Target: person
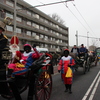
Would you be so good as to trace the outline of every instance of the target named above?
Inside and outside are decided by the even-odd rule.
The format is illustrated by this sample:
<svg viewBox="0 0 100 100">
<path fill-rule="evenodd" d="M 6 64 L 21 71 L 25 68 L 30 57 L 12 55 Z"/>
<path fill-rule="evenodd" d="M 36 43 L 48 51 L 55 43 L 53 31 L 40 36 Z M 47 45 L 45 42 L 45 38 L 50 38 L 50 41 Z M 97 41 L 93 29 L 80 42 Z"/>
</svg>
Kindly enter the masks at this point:
<svg viewBox="0 0 100 100">
<path fill-rule="evenodd" d="M 14 57 L 13 63 L 9 64 L 8 67 L 8 77 L 10 77 L 12 73 L 14 74 L 21 75 L 19 74 L 25 73 L 25 65 L 27 61 L 28 56 L 32 53 L 31 50 L 32 49 L 31 45 L 27 44 L 25 44 L 24 47 L 24 51 L 22 54 L 20 51 L 16 51 L 16 55 Z M 23 71 L 22 72 L 22 70 L 23 70 Z"/>
<path fill-rule="evenodd" d="M 81 44 L 81 48 L 79 48 L 79 59 L 81 56 L 85 56 L 86 51 L 87 51 L 85 47 L 84 48 L 84 44 Z"/>
<path fill-rule="evenodd" d="M 61 76 L 65 85 L 65 89 L 66 87 L 65 92 L 69 91 L 69 93 L 72 93 L 71 89 L 72 85 L 72 77 L 67 78 L 69 77 L 65 77 L 66 74 L 68 70 L 68 67 L 70 67 L 70 68 L 74 66 L 75 64 L 75 63 L 74 59 L 70 56 L 69 55 L 69 51 L 70 50 L 66 49 L 63 51 L 63 55 L 60 60 L 59 62 L 58 71 L 59 72 L 61 72 Z"/>
<path fill-rule="evenodd" d="M 5 30 L 6 24 L 1 21 L 0 22 L 0 61 L 1 59 L 2 51 L 7 50 L 9 50 L 8 43 L 8 39 L 3 33 Z M 0 63 L 2 63 L 1 60 Z"/>
<path fill-rule="evenodd" d="M 55 65 L 57 65 L 57 61 L 59 56 L 57 53 L 58 52 L 54 52 L 53 56 L 54 64 Z"/>
<path fill-rule="evenodd" d="M 78 49 L 76 45 L 74 45 L 74 46 L 71 50 L 71 52 L 76 54 L 77 56 L 79 53 L 79 47 Z"/>
<path fill-rule="evenodd" d="M 8 63 L 10 61 L 8 60 L 3 60 L 2 57 L 2 52 L 5 51 L 9 51 L 8 40 L 8 39 L 3 33 L 5 30 L 6 24 L 1 21 L 0 22 L 0 69 L 3 69 L 1 68 L 5 69 L 6 68 L 5 63 Z"/>
</svg>

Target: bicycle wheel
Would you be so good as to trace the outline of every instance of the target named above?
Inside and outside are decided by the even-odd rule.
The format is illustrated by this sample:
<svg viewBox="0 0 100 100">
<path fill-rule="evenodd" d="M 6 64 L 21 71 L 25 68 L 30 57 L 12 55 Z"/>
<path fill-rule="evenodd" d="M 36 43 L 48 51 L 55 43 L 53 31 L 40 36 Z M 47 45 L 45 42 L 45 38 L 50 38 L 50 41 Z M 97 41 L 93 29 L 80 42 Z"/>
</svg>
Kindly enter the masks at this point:
<svg viewBox="0 0 100 100">
<path fill-rule="evenodd" d="M 51 94 L 52 88 L 52 79 L 51 74 L 48 74 L 50 73 L 46 70 L 44 70 L 40 73 L 39 74 L 39 75 L 37 79 L 36 78 L 35 89 L 35 96 L 36 100 L 49 100 Z"/>
</svg>

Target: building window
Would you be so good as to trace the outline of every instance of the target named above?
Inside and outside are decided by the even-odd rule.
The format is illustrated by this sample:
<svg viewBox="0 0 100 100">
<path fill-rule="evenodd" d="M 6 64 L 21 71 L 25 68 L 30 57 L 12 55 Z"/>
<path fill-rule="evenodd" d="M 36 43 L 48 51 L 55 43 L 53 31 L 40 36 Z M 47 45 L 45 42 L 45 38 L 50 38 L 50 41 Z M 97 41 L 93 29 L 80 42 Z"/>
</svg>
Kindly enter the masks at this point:
<svg viewBox="0 0 100 100">
<path fill-rule="evenodd" d="M 48 28 L 45 27 L 45 31 L 48 31 Z"/>
<path fill-rule="evenodd" d="M 53 41 L 55 41 L 55 38 L 53 38 Z"/>
<path fill-rule="evenodd" d="M 17 9 L 18 11 L 22 11 L 23 10 L 21 5 L 17 4 Z"/>
<path fill-rule="evenodd" d="M 27 21 L 27 25 L 30 25 L 31 27 L 31 21 Z"/>
<path fill-rule="evenodd" d="M 37 14 L 35 14 L 35 18 L 39 19 L 39 15 Z"/>
<path fill-rule="evenodd" d="M 48 40 L 48 36 L 46 36 L 45 35 L 44 40 Z"/>
<path fill-rule="evenodd" d="M 53 45 L 53 49 L 55 49 L 55 45 Z"/>
<path fill-rule="evenodd" d="M 36 33 L 34 32 L 32 32 L 32 37 L 35 37 L 36 35 Z"/>
<path fill-rule="evenodd" d="M 17 21 L 22 22 L 22 18 L 18 16 L 16 18 Z"/>
<path fill-rule="evenodd" d="M 40 34 L 40 38 L 44 38 L 44 35 Z"/>
<path fill-rule="evenodd" d="M 50 39 L 52 42 L 52 37 Z"/>
<path fill-rule="evenodd" d="M 32 12 L 32 17 L 35 17 L 35 13 Z"/>
<path fill-rule="evenodd" d="M 40 47 L 44 47 L 45 46 L 41 43 Z"/>
<path fill-rule="evenodd" d="M 48 46 L 46 43 L 45 45 L 46 49 Z"/>
<path fill-rule="evenodd" d="M 44 27 L 42 26 L 39 27 L 41 28 L 39 29 L 44 30 Z"/>
<path fill-rule="evenodd" d="M 39 20 L 44 21 L 44 18 L 42 17 L 39 18 L 41 19 Z"/>
<path fill-rule="evenodd" d="M 27 31 L 26 34 L 26 35 L 31 36 L 31 31 Z"/>
<path fill-rule="evenodd" d="M 16 32 L 21 34 L 21 28 L 16 28 Z"/>
<path fill-rule="evenodd" d="M 7 12 L 6 13 L 6 17 L 9 17 L 13 19 L 13 14 L 11 14 Z"/>
<path fill-rule="evenodd" d="M 14 7 L 14 2 L 11 1 L 13 0 L 6 0 L 6 4 L 12 7 Z"/>
<path fill-rule="evenodd" d="M 50 48 L 52 48 L 52 45 L 50 45 Z"/>
<path fill-rule="evenodd" d="M 48 20 L 45 19 L 45 23 L 48 23 Z"/>
<path fill-rule="evenodd" d="M 6 25 L 7 29 L 7 31 L 11 31 L 12 32 L 13 31 L 13 27 L 11 26 Z"/>
<path fill-rule="evenodd" d="M 27 14 L 31 16 L 31 11 L 27 10 Z"/>
<path fill-rule="evenodd" d="M 59 33 L 56 33 L 57 36 L 59 36 Z"/>
</svg>

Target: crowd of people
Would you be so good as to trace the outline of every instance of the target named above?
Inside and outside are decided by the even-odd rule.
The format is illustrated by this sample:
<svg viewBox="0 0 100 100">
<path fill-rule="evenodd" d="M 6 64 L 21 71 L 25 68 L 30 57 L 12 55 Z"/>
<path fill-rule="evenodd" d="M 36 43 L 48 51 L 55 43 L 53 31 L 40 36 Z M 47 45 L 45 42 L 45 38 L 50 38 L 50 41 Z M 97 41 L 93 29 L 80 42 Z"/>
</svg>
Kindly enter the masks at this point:
<svg viewBox="0 0 100 100">
<path fill-rule="evenodd" d="M 53 75 L 53 66 L 58 66 L 58 72 L 61 73 L 61 77 L 65 86 L 65 92 L 69 92 L 71 95 L 72 91 L 71 89 L 72 85 L 73 75 L 73 69 L 72 71 L 74 64 L 75 66 L 75 60 L 70 56 L 70 52 L 73 53 L 78 57 L 80 58 L 82 56 L 86 56 L 84 55 L 88 53 L 88 50 L 85 46 L 84 48 L 84 44 L 81 44 L 81 46 L 79 49 L 75 44 L 74 47 L 70 50 L 72 51 L 67 50 L 69 49 L 64 49 L 61 54 L 60 54 L 56 52 L 55 52 L 51 54 L 53 58 L 51 62 L 52 73 Z M 31 66 L 33 62 L 41 56 L 37 50 L 36 51 L 36 46 L 32 46 L 28 44 L 25 44 L 23 50 L 24 48 L 24 53 L 19 52 L 21 51 L 16 51 L 16 55 L 15 53 L 13 62 L 8 65 L 8 77 L 14 77 L 16 75 L 20 75 L 27 72 L 29 66 Z M 6 30 L 4 28 L 5 26 L 0 20 L 0 56 L 1 56 L 3 50 L 7 49 L 8 50 L 9 50 L 8 45 L 8 40 L 6 36 L 4 36 L 2 32 Z M 4 63 L 3 61 L 0 61 L 0 64 L 1 66 L 5 64 Z M 31 52 L 31 49 L 33 48 L 35 52 Z M 2 60 L 1 57 L 0 58 L 0 60 Z"/>
</svg>

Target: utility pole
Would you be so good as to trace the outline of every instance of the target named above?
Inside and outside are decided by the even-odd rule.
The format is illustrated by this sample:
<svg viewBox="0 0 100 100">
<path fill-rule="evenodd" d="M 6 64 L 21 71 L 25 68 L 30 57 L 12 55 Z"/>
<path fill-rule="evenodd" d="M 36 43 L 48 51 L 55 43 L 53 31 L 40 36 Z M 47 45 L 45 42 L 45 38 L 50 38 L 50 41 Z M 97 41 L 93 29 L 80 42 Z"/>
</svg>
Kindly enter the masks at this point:
<svg viewBox="0 0 100 100">
<path fill-rule="evenodd" d="M 89 49 L 89 40 L 88 33 L 90 32 L 87 32 L 87 49 Z"/>
<path fill-rule="evenodd" d="M 14 35 L 16 35 L 16 8 L 17 0 L 13 0 L 15 1 L 14 4 Z"/>
<path fill-rule="evenodd" d="M 78 47 L 78 31 L 76 31 L 76 36 L 75 34 L 76 38 L 76 44 Z"/>
</svg>

